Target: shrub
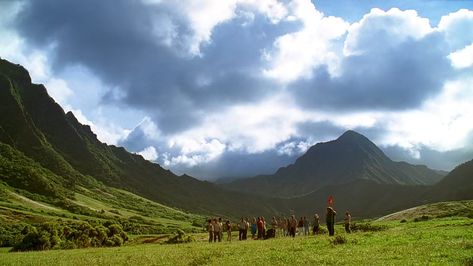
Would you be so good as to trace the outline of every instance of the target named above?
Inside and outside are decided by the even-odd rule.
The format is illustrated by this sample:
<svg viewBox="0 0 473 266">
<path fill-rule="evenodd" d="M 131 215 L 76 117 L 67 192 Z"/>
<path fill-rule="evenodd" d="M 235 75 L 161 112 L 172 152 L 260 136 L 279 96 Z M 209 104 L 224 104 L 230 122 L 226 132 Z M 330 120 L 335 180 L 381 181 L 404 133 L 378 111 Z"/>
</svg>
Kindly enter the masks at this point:
<svg viewBox="0 0 473 266">
<path fill-rule="evenodd" d="M 420 216 L 422 217 L 416 217 L 414 220 L 414 222 L 418 222 L 425 221 L 429 220 L 429 216 L 425 215 Z"/>
<path fill-rule="evenodd" d="M 21 232 L 23 237 L 14 247 L 12 251 L 44 250 L 53 249 L 65 249 L 89 247 L 114 246 L 119 246 L 128 240 L 128 236 L 123 230 L 121 226 L 117 224 L 107 223 L 108 227 L 99 224 L 94 227 L 89 222 L 84 222 L 80 223 L 71 223 L 66 225 L 62 225 L 55 223 L 44 223 L 37 226 L 25 226 Z"/>
<path fill-rule="evenodd" d="M 165 243 L 168 244 L 187 243 L 195 241 L 195 240 L 192 236 L 186 235 L 186 234 L 183 230 L 179 229 L 177 229 L 177 234 L 174 236 L 168 239 Z"/>
<path fill-rule="evenodd" d="M 341 235 L 338 235 L 336 236 L 330 240 L 331 243 L 335 245 L 342 244 L 344 244 L 348 242 L 345 236 Z"/>
</svg>

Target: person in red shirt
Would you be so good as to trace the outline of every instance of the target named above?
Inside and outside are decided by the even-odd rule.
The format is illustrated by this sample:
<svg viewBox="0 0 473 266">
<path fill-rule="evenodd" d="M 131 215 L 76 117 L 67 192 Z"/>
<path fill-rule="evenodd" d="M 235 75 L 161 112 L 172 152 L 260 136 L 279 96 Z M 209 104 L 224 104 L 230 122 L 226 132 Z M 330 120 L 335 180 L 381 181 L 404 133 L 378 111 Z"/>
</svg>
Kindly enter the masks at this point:
<svg viewBox="0 0 473 266">
<path fill-rule="evenodd" d="M 264 237 L 264 223 L 262 219 L 262 217 L 258 217 L 257 228 L 258 233 L 257 234 L 257 239 L 263 239 Z"/>
</svg>

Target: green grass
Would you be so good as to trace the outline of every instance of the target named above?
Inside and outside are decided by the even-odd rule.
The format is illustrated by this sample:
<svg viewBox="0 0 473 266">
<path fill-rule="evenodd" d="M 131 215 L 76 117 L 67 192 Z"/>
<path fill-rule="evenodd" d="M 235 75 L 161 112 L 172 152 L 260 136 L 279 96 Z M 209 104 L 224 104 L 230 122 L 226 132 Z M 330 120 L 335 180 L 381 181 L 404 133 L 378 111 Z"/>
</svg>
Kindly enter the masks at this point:
<svg viewBox="0 0 473 266">
<path fill-rule="evenodd" d="M 0 264 L 9 265 L 200 265 L 204 264 L 219 265 L 284 265 L 288 264 L 301 265 L 449 265 L 471 265 L 473 261 L 473 220 L 468 218 L 457 218 L 451 217 L 419 222 L 400 223 L 397 221 L 381 223 L 387 226 L 386 230 L 377 232 L 357 232 L 350 234 L 345 234 L 340 226 L 336 226 L 336 234 L 345 238 L 347 242 L 343 244 L 333 244 L 333 239 L 325 235 L 314 237 L 279 238 L 271 240 L 260 241 L 254 240 L 214 243 L 210 244 L 205 241 L 205 234 L 197 235 L 198 242 L 187 244 L 170 245 L 150 244 L 130 245 L 117 248 L 104 248 L 18 253 L 0 253 Z"/>
<path fill-rule="evenodd" d="M 402 219 L 409 220 L 425 216 L 432 218 L 436 218 L 457 216 L 473 218 L 473 200 L 463 200 L 465 201 L 460 201 L 442 202 L 424 205 L 419 206 L 404 210 L 382 217 L 378 219 L 379 221 L 400 220 Z"/>
<path fill-rule="evenodd" d="M 87 210 L 89 213 L 75 213 L 47 203 L 34 199 L 28 198 L 5 185 L 0 183 L 0 226 L 3 224 L 18 224 L 22 223 L 33 224 L 49 221 L 56 221 L 60 219 L 64 221 L 93 220 L 97 220 L 104 221 L 108 220 L 116 222 L 118 220 L 133 223 L 131 233 L 136 233 L 137 230 L 146 233 L 152 232 L 157 233 L 173 233 L 177 227 L 188 232 L 201 230 L 201 226 L 204 222 L 205 218 L 204 216 L 188 213 L 156 203 L 128 192 L 118 189 L 105 187 L 100 189 L 89 190 L 85 188 L 80 188 L 80 192 L 75 193 L 73 202 Z"/>
</svg>

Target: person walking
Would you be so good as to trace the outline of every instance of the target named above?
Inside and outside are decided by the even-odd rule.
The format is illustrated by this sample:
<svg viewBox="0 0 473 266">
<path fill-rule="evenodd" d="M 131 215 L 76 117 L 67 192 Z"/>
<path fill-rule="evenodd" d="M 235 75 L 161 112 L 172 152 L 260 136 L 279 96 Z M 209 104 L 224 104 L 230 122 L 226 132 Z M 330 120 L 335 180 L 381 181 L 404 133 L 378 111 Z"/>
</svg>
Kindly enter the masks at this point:
<svg viewBox="0 0 473 266">
<path fill-rule="evenodd" d="M 327 228 L 329 232 L 329 236 L 333 236 L 334 234 L 334 227 L 336 212 L 332 207 L 327 207 L 326 220 Z"/>
<path fill-rule="evenodd" d="M 351 233 L 351 216 L 348 210 L 347 210 L 345 214 L 344 221 L 345 230 L 347 233 Z"/>
</svg>

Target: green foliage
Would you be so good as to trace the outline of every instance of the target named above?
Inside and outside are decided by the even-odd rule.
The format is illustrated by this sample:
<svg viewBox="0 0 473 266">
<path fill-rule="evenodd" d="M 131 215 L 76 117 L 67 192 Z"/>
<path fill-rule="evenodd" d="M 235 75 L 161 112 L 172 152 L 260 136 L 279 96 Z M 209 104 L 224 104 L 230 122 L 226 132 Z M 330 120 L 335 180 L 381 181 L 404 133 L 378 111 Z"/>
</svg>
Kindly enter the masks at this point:
<svg viewBox="0 0 473 266">
<path fill-rule="evenodd" d="M 429 216 L 425 215 L 421 215 L 423 216 L 417 217 L 414 219 L 414 222 L 418 222 L 425 221 L 429 220 Z"/>
<path fill-rule="evenodd" d="M 330 239 L 330 242 L 334 245 L 344 244 L 348 242 L 345 236 L 341 235 L 336 235 L 336 236 Z"/>
<path fill-rule="evenodd" d="M 172 237 L 168 239 L 165 243 L 168 244 L 170 244 L 187 243 L 195 241 L 194 237 L 190 236 L 191 235 L 186 235 L 186 233 L 180 229 L 177 229 L 177 234 Z"/>
<path fill-rule="evenodd" d="M 12 250 L 13 251 L 50 250 L 48 249 L 65 249 L 108 246 L 121 246 L 124 242 L 128 241 L 128 237 L 120 225 L 112 223 L 107 223 L 103 225 L 92 225 L 86 222 L 62 224 L 49 222 L 34 226 L 27 225 L 21 232 L 23 236 L 22 240 L 17 243 Z"/>
<path fill-rule="evenodd" d="M 3 222 L 1 223 L 0 224 L 0 247 L 11 247 L 13 246 L 20 241 L 21 241 L 21 233 L 24 228 L 25 228 L 26 224 L 22 223 L 7 223 Z"/>
</svg>

